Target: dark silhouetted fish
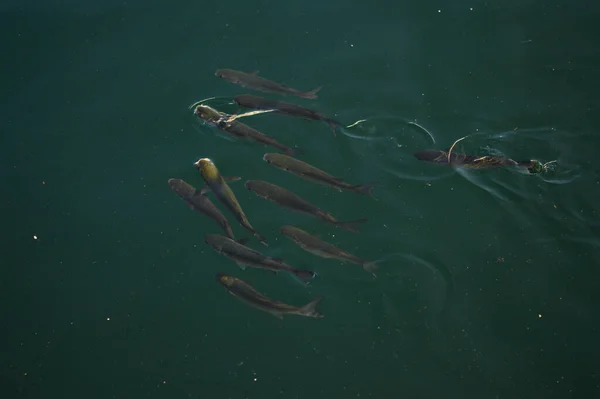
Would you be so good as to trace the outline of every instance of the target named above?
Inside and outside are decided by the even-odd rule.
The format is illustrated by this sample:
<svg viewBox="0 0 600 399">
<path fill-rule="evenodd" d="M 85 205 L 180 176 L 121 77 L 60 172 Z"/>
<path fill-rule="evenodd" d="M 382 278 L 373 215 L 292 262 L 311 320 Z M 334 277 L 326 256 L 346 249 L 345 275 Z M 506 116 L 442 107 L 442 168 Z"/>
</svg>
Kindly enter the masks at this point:
<svg viewBox="0 0 600 399">
<path fill-rule="evenodd" d="M 282 320 L 284 314 L 297 315 L 318 318 L 325 317 L 317 311 L 317 307 L 324 297 L 319 297 L 306 305 L 301 307 L 297 307 L 273 300 L 260 293 L 247 283 L 237 278 L 221 273 L 216 273 L 216 280 L 221 284 L 234 296 L 254 307 L 272 314 Z"/>
<path fill-rule="evenodd" d="M 300 91 L 258 76 L 258 70 L 250 73 L 228 69 L 218 69 L 215 74 L 217 76 L 232 83 L 248 88 L 264 92 L 285 95 L 292 95 L 307 99 L 317 99 L 317 93 L 321 88 L 321 87 L 308 91 Z"/>
<path fill-rule="evenodd" d="M 482 157 L 452 152 L 449 156 L 447 151 L 435 150 L 422 150 L 414 153 L 414 156 L 419 160 L 440 164 L 457 166 L 460 167 L 475 169 L 511 166 L 526 168 L 532 173 L 536 173 L 536 167 L 540 163 L 537 161 L 515 161 L 509 158 L 498 156 L 480 156 Z"/>
<path fill-rule="evenodd" d="M 294 226 L 287 225 L 281 228 L 281 233 L 293 241 L 306 251 L 320 257 L 337 259 L 346 262 L 351 262 L 360 265 L 367 271 L 373 274 L 377 267 L 376 263 L 361 259 L 322 240 Z"/>
<path fill-rule="evenodd" d="M 340 178 L 336 178 L 317 168 L 309 164 L 286 155 L 275 153 L 266 153 L 262 159 L 278 168 L 289 172 L 305 179 L 321 184 L 329 186 L 338 190 L 346 190 L 368 195 L 373 197 L 372 190 L 376 183 L 372 183 L 361 185 L 352 185 L 345 182 Z"/>
<path fill-rule="evenodd" d="M 315 273 L 308 270 L 297 269 L 285 263 L 283 260 L 267 256 L 246 246 L 241 243 L 220 235 L 205 235 L 205 242 L 215 249 L 219 253 L 223 254 L 233 260 L 243 269 L 247 266 L 269 270 L 275 272 L 285 271 L 293 274 L 305 281 L 307 281 L 315 277 Z"/>
<path fill-rule="evenodd" d="M 368 219 L 362 219 L 344 222 L 336 220 L 330 213 L 320 209 L 304 200 L 291 192 L 281 187 L 264 181 L 256 180 L 250 180 L 245 183 L 245 187 L 256 194 L 260 197 L 270 200 L 282 206 L 297 212 L 304 213 L 319 218 L 324 221 L 341 227 L 352 232 L 358 232 L 356 224 L 365 222 Z"/>
<path fill-rule="evenodd" d="M 219 200 L 231 211 L 242 226 L 248 230 L 266 246 L 265 238 L 254 229 L 249 222 L 233 192 L 227 184 L 225 180 L 211 160 L 207 158 L 201 158 L 195 163 L 207 185 L 201 192 L 212 191 Z"/>
<path fill-rule="evenodd" d="M 325 116 L 316 111 L 290 103 L 246 94 L 234 97 L 234 101 L 240 106 L 246 108 L 258 110 L 273 110 L 278 113 L 290 116 L 303 118 L 313 120 L 324 121 L 329 124 L 335 136 L 336 126 L 341 126 L 341 123 Z"/>
<path fill-rule="evenodd" d="M 225 121 L 229 115 L 220 112 L 206 105 L 198 105 L 194 112 L 197 116 L 208 122 L 215 124 L 219 129 L 224 131 L 235 137 L 247 140 L 252 140 L 265 145 L 271 146 L 291 155 L 295 154 L 296 151 L 292 148 L 280 143 L 275 139 L 256 130 L 243 123 L 239 122 L 235 120 L 227 124 Z"/>
<path fill-rule="evenodd" d="M 220 211 L 210 200 L 206 195 L 200 194 L 200 191 L 184 181 L 180 179 L 170 178 L 168 182 L 171 189 L 188 204 L 191 209 L 202 213 L 215 221 L 225 232 L 229 238 L 234 239 L 234 236 L 230 225 L 227 219 Z"/>
</svg>

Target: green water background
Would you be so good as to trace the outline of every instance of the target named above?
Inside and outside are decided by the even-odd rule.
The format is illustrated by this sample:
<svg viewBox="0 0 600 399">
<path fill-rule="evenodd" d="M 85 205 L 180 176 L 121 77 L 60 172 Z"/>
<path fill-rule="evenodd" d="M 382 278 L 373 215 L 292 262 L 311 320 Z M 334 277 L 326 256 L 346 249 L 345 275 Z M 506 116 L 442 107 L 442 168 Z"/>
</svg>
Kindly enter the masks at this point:
<svg viewBox="0 0 600 399">
<path fill-rule="evenodd" d="M 439 398 L 591 398 L 600 395 L 598 329 L 600 230 L 597 148 L 600 51 L 597 47 L 599 6 L 593 2 L 483 1 L 364 2 L 335 0 L 326 2 L 136 2 L 5 2 L 0 6 L 2 145 L 2 217 L 0 395 L 4 398 L 163 398 Z M 354 183 L 380 181 L 376 193 L 379 200 L 317 186 L 275 169 L 260 160 L 267 147 L 230 140 L 199 122 L 186 106 L 201 98 L 251 93 L 213 76 L 218 67 L 260 71 L 261 75 L 305 90 L 324 85 L 317 100 L 288 99 L 317 109 L 348 124 L 361 118 L 368 121 L 334 137 L 325 124 L 273 115 L 256 116 L 244 122 L 306 152 L 302 159 Z M 201 157 L 211 157 L 224 174 L 265 180 L 285 186 L 343 220 L 369 217 L 358 235 L 337 229 L 306 216 L 287 212 L 243 189 L 243 182 L 231 183 L 252 224 L 272 243 L 267 250 L 252 239 L 249 245 L 298 267 L 315 269 L 320 275 L 307 289 L 285 275 L 275 276 L 260 270 L 242 270 L 203 243 L 204 234 L 221 232 L 211 221 L 191 211 L 167 188 L 167 179 L 177 176 L 200 188 L 203 184 L 192 163 Z M 466 134 L 475 134 L 456 148 L 474 154 L 500 153 L 516 159 L 560 160 L 560 172 L 550 176 L 530 176 L 508 169 L 465 172 L 417 161 L 411 153 L 425 148 L 444 149 Z M 322 294 L 324 320 L 289 317 L 282 321 L 240 303 L 213 280 L 217 270 L 240 277 L 273 298 L 300 305 Z M 294 224 L 366 259 L 385 259 L 375 281 L 358 266 L 320 259 L 302 251 L 277 232 L 282 224 Z M 249 235 L 230 217 L 236 236 Z M 432 133 L 432 140 L 412 120 Z"/>
</svg>

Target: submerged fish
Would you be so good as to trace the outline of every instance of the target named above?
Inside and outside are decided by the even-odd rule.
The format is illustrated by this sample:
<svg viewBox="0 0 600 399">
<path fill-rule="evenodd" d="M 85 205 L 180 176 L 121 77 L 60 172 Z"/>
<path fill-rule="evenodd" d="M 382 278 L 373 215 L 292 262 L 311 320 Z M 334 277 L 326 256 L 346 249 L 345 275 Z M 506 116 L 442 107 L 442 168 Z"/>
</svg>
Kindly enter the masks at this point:
<svg viewBox="0 0 600 399">
<path fill-rule="evenodd" d="M 273 110 L 281 114 L 313 120 L 324 121 L 330 125 L 335 136 L 336 126 L 341 126 L 341 123 L 338 122 L 321 114 L 316 111 L 290 103 L 276 100 L 269 99 L 257 96 L 249 95 L 245 94 L 234 97 L 234 101 L 240 106 L 245 108 L 261 110 Z"/>
<path fill-rule="evenodd" d="M 319 87 L 309 91 L 300 91 L 275 82 L 258 76 L 258 70 L 250 73 L 228 69 L 218 69 L 215 74 L 217 76 L 232 83 L 248 88 L 264 92 L 286 95 L 292 95 L 307 99 L 317 99 L 317 92 L 322 88 Z"/>
<path fill-rule="evenodd" d="M 536 168 L 540 162 L 536 161 L 516 161 L 509 158 L 498 156 L 476 156 L 452 152 L 449 157 L 448 152 L 439 150 L 423 150 L 412 154 L 419 160 L 440 164 L 451 165 L 474 169 L 488 168 L 508 166 L 512 166 L 526 168 L 532 173 L 536 173 Z"/>
<path fill-rule="evenodd" d="M 367 272 L 374 273 L 378 266 L 373 262 L 368 261 L 361 259 L 322 240 L 294 226 L 286 225 L 281 228 L 281 233 L 293 241 L 306 251 L 320 257 L 338 259 L 338 260 L 351 262 L 362 266 Z"/>
<path fill-rule="evenodd" d="M 249 222 L 233 192 L 227 184 L 225 180 L 211 160 L 207 158 L 200 158 L 195 164 L 198 168 L 206 184 L 205 188 L 200 192 L 212 191 L 219 200 L 231 211 L 242 226 L 248 230 L 266 246 L 265 238 L 254 229 Z"/>
<path fill-rule="evenodd" d="M 245 183 L 245 187 L 260 197 L 270 200 L 282 206 L 297 212 L 304 213 L 319 218 L 324 221 L 341 227 L 352 232 L 358 232 L 356 224 L 365 222 L 368 219 L 362 219 L 344 222 L 336 220 L 330 213 L 320 209 L 304 200 L 291 192 L 281 187 L 264 181 L 256 180 L 250 180 Z"/>
<path fill-rule="evenodd" d="M 194 112 L 197 116 L 207 121 L 216 125 L 219 129 L 224 131 L 235 137 L 248 140 L 252 140 L 278 149 L 288 154 L 293 155 L 296 151 L 292 148 L 280 143 L 275 139 L 256 130 L 243 123 L 234 120 L 228 124 L 224 121 L 229 115 L 220 112 L 206 105 L 198 105 Z"/>
<path fill-rule="evenodd" d="M 269 257 L 244 245 L 241 243 L 220 235 L 205 235 L 205 242 L 215 249 L 217 252 L 226 256 L 233 260 L 243 269 L 247 266 L 269 270 L 275 272 L 286 271 L 295 275 L 302 279 L 303 281 L 307 281 L 315 277 L 316 274 L 313 271 L 297 269 L 287 264 L 281 259 Z"/>
<path fill-rule="evenodd" d="M 317 168 L 309 164 L 286 155 L 274 153 L 267 153 L 262 157 L 266 162 L 273 165 L 278 168 L 289 172 L 305 179 L 321 184 L 329 186 L 341 191 L 342 189 L 372 196 L 372 191 L 376 183 L 372 183 L 361 185 L 352 185 L 345 182 L 340 178 L 336 178 Z"/>
<path fill-rule="evenodd" d="M 316 308 L 323 299 L 323 297 L 319 297 L 307 304 L 301 307 L 292 306 L 269 298 L 260 293 L 247 283 L 237 278 L 221 273 L 216 273 L 216 280 L 221 284 L 234 296 L 252 306 L 272 314 L 282 320 L 284 314 L 298 315 L 316 318 L 323 318 L 324 316 L 318 312 Z"/>
<path fill-rule="evenodd" d="M 210 200 L 207 196 L 200 193 L 201 192 L 181 179 L 172 178 L 168 180 L 169 187 L 180 197 L 187 202 L 190 208 L 204 214 L 215 221 L 225 232 L 229 238 L 234 239 L 234 237 L 231 226 L 226 218 L 220 211 Z"/>
</svg>

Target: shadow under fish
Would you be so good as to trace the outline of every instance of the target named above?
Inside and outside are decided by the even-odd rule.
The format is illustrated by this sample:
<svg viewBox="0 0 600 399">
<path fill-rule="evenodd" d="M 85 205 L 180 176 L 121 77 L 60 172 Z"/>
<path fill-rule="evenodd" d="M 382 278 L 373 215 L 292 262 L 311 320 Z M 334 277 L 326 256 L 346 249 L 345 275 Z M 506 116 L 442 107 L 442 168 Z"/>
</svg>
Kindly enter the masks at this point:
<svg viewBox="0 0 600 399">
<path fill-rule="evenodd" d="M 277 113 L 311 120 L 323 121 L 329 124 L 334 134 L 337 126 L 343 126 L 340 122 L 334 120 L 314 110 L 283 101 L 275 100 L 252 95 L 245 94 L 236 96 L 234 98 L 235 103 L 244 108 L 259 110 L 272 110 Z"/>
</svg>

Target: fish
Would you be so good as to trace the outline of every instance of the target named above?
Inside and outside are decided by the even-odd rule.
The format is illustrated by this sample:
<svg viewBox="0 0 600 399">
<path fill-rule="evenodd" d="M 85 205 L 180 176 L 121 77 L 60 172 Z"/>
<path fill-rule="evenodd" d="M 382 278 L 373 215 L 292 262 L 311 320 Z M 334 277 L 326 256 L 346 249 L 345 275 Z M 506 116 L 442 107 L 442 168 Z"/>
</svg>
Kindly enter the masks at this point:
<svg viewBox="0 0 600 399">
<path fill-rule="evenodd" d="M 268 182 L 257 180 L 248 180 L 245 184 L 246 188 L 253 192 L 258 196 L 274 202 L 284 207 L 294 211 L 314 216 L 324 221 L 343 228 L 352 232 L 358 232 L 357 224 L 366 222 L 367 219 L 360 219 L 352 221 L 338 221 L 329 213 L 311 204 L 289 191 L 283 188 Z"/>
<path fill-rule="evenodd" d="M 244 281 L 235 277 L 220 272 L 215 274 L 216 281 L 225 287 L 231 294 L 249 305 L 269 313 L 280 319 L 285 315 L 296 315 L 317 318 L 322 318 L 325 316 L 317 311 L 317 307 L 325 297 L 320 296 L 309 303 L 301 307 L 297 307 L 286 304 L 282 302 L 273 300 L 260 293 L 250 285 Z"/>
<path fill-rule="evenodd" d="M 191 209 L 202 213 L 215 221 L 225 232 L 230 239 L 235 239 L 232 229 L 227 219 L 205 194 L 200 194 L 200 191 L 183 180 L 174 178 L 169 178 L 168 183 L 171 189 L 188 204 Z"/>
<path fill-rule="evenodd" d="M 319 169 L 307 163 L 286 155 L 275 153 L 266 153 L 263 157 L 264 161 L 278 168 L 289 172 L 304 179 L 334 188 L 339 191 L 346 190 L 368 195 L 374 198 L 372 192 L 377 182 L 360 185 L 352 185 L 343 181 L 341 178 L 334 177 Z"/>
<path fill-rule="evenodd" d="M 241 225 L 248 230 L 263 244 L 268 246 L 266 239 L 255 230 L 251 225 L 243 211 L 236 197 L 215 165 L 209 158 L 201 158 L 194 164 L 199 170 L 207 185 L 201 191 L 202 195 L 206 192 L 212 191 L 217 198 L 223 203 L 236 218 Z"/>
<path fill-rule="evenodd" d="M 194 113 L 199 117 L 206 121 L 214 124 L 220 129 L 235 137 L 247 140 L 252 140 L 262 144 L 274 147 L 287 154 L 292 155 L 296 154 L 297 150 L 280 143 L 275 139 L 258 131 L 243 123 L 236 121 L 235 120 L 229 123 L 224 121 L 229 115 L 220 112 L 206 105 L 198 105 L 195 110 Z"/>
<path fill-rule="evenodd" d="M 234 99 L 235 103 L 242 107 L 257 110 L 273 110 L 278 113 L 290 116 L 303 118 L 311 120 L 315 120 L 327 122 L 333 131 L 334 136 L 336 135 L 335 130 L 337 126 L 341 126 L 341 123 L 325 116 L 316 111 L 290 103 L 277 100 L 274 100 L 247 94 L 235 96 Z"/>
<path fill-rule="evenodd" d="M 244 270 L 247 266 L 264 269 L 277 273 L 281 271 L 285 271 L 295 275 L 305 282 L 313 279 L 316 275 L 313 271 L 297 269 L 287 264 L 281 259 L 269 257 L 242 244 L 245 240 L 236 241 L 220 235 L 215 234 L 205 235 L 205 242 L 219 253 L 224 255 L 233 260 Z"/>
<path fill-rule="evenodd" d="M 368 272 L 373 274 L 377 268 L 376 262 L 372 262 L 361 259 L 352 254 L 338 248 L 333 245 L 322 240 L 317 237 L 310 234 L 303 230 L 291 225 L 284 225 L 280 230 L 282 234 L 290 239 L 306 251 L 320 257 L 325 258 L 337 259 L 345 262 L 349 262 L 357 264 L 363 267 Z"/>
<path fill-rule="evenodd" d="M 413 154 L 418 160 L 440 164 L 459 166 L 466 168 L 475 169 L 490 168 L 508 166 L 515 166 L 529 169 L 531 172 L 534 167 L 534 161 L 516 161 L 512 159 L 499 156 L 481 156 L 481 157 L 453 152 L 448 155 L 448 151 L 436 150 L 421 150 L 423 151 L 418 151 Z"/>
<path fill-rule="evenodd" d="M 312 90 L 306 91 L 301 91 L 258 76 L 259 71 L 254 71 L 249 73 L 230 69 L 218 69 L 215 73 L 216 76 L 237 85 L 248 88 L 264 92 L 285 95 L 291 95 L 306 99 L 318 99 L 317 94 L 321 89 L 323 87 L 318 87 Z"/>
</svg>

